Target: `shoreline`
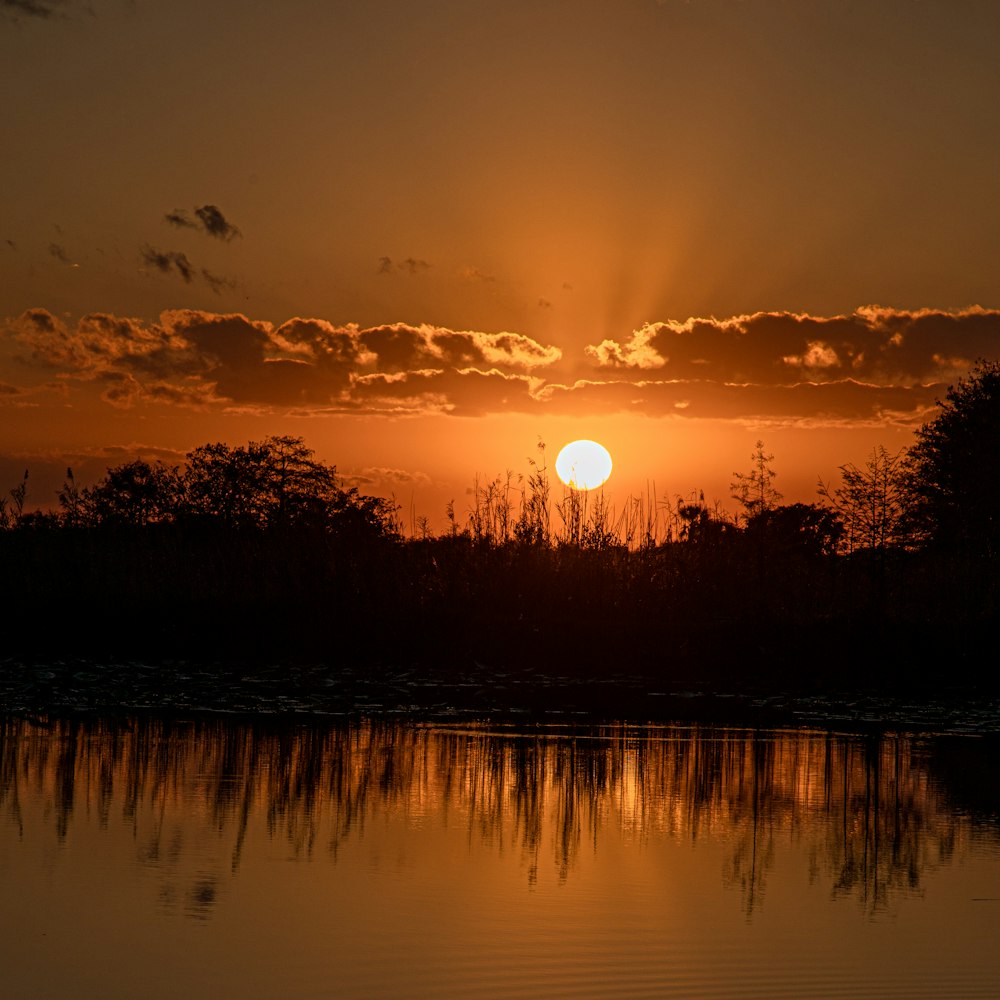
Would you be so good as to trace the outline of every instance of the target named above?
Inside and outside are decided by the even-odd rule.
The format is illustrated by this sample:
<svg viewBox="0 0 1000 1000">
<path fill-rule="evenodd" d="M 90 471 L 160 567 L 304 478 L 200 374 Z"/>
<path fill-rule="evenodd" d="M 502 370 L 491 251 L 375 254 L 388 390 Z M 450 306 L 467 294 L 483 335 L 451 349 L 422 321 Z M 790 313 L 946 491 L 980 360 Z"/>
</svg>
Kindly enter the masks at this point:
<svg viewBox="0 0 1000 1000">
<path fill-rule="evenodd" d="M 934 693 L 891 692 L 873 687 L 820 692 L 747 685 L 727 687 L 681 683 L 673 685 L 646 673 L 611 673 L 599 677 L 530 668 L 503 671 L 475 661 L 460 671 L 452 667 L 332 667 L 327 664 L 296 665 L 127 660 L 55 659 L 44 661 L 7 658 L 0 661 L 0 715 L 43 717 L 111 715 L 224 716 L 296 723 L 366 719 L 410 720 L 416 723 L 509 723 L 527 726 L 685 723 L 744 728 L 813 728 L 858 731 L 906 730 L 975 735 L 1000 734 L 1000 699 L 995 694 L 955 687 Z"/>
</svg>

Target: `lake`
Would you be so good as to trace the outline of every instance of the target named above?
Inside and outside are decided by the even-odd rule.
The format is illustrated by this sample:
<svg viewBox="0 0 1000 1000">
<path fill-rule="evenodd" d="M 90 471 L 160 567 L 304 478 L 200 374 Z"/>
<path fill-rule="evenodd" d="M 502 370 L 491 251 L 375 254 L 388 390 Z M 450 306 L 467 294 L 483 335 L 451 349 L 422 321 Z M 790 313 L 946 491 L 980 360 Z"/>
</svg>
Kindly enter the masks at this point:
<svg viewBox="0 0 1000 1000">
<path fill-rule="evenodd" d="M 257 723 L 222 716 L 167 720 L 142 715 L 122 718 L 17 716 L 0 719 L 0 963 L 6 998 L 399 997 L 995 997 L 1000 995 L 1000 757 L 997 736 L 906 732 L 844 733 L 810 729 L 758 730 L 706 725 L 490 725 L 373 721 Z"/>
</svg>

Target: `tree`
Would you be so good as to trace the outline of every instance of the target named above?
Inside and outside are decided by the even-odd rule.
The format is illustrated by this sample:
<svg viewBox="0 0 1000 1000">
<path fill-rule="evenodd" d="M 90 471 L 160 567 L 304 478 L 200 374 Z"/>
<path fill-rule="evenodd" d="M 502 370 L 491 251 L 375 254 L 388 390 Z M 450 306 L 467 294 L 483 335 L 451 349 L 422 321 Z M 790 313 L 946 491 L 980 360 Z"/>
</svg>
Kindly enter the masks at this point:
<svg viewBox="0 0 1000 1000">
<path fill-rule="evenodd" d="M 176 515 L 183 487 L 177 467 L 168 467 L 161 462 L 151 463 L 138 459 L 109 469 L 105 478 L 94 486 L 81 491 L 75 497 L 66 487 L 58 494 L 66 519 L 72 515 L 75 523 L 98 523 L 141 526 L 172 521 Z"/>
<path fill-rule="evenodd" d="M 844 528 L 841 542 L 848 552 L 863 549 L 880 551 L 903 544 L 907 538 L 906 519 L 908 493 L 905 474 L 905 449 L 891 455 L 882 445 L 874 448 L 863 469 L 850 462 L 839 467 L 843 484 L 835 488 L 819 480 L 818 492 L 841 518 Z"/>
<path fill-rule="evenodd" d="M 959 548 L 989 559 L 995 558 L 1000 546 L 1000 396 L 1000 362 L 980 359 L 967 377 L 948 389 L 945 401 L 937 400 L 938 415 L 916 431 L 916 443 L 909 452 L 908 481 L 912 501 L 911 512 L 916 528 L 928 543 Z"/>
<path fill-rule="evenodd" d="M 700 545 L 704 547 L 719 543 L 724 539 L 734 535 L 736 528 L 735 523 L 729 523 L 717 503 L 714 511 L 707 506 L 703 491 L 698 491 L 697 499 L 692 498 L 685 500 L 678 496 L 676 503 L 676 518 L 679 526 L 678 537 L 680 541 Z"/>
<path fill-rule="evenodd" d="M 844 530 L 844 525 L 838 513 L 815 504 L 794 503 L 789 505 L 781 505 L 757 515 L 748 522 L 747 529 L 750 534 L 757 536 L 764 542 L 767 552 L 776 557 L 797 553 L 804 556 L 832 555 L 836 552 Z"/>
<path fill-rule="evenodd" d="M 343 536 L 397 535 L 396 508 L 391 501 L 359 494 L 357 488 L 343 489 L 334 467 L 317 460 L 300 437 L 274 436 L 236 448 L 222 443 L 204 445 L 189 453 L 184 475 L 185 499 L 188 513 L 220 522 L 228 527 L 261 528 L 310 525 L 320 526 Z"/>
<path fill-rule="evenodd" d="M 782 494 L 771 485 L 777 474 L 771 467 L 774 456 L 765 453 L 763 441 L 758 440 L 751 458 L 752 464 L 750 472 L 745 474 L 734 472 L 734 479 L 730 486 L 732 497 L 744 506 L 746 519 L 750 519 L 764 512 L 774 509 L 778 501 L 782 499 Z"/>
<path fill-rule="evenodd" d="M 231 527 L 260 527 L 267 522 L 268 499 L 266 495 L 267 464 L 269 459 L 269 447 L 266 441 L 261 444 L 251 442 L 246 446 L 233 447 L 221 442 L 204 445 L 188 453 L 184 476 L 186 488 L 186 511 L 197 516 L 209 517 Z"/>
<path fill-rule="evenodd" d="M 232 528 L 261 530 L 282 527 L 312 526 L 344 538 L 397 537 L 396 504 L 383 498 L 360 495 L 357 488 L 343 489 L 334 467 L 317 460 L 300 438 L 278 436 L 234 448 L 224 443 L 207 444 L 189 453 L 183 470 L 139 459 L 108 469 L 106 477 L 94 486 L 79 491 L 70 468 L 59 497 L 63 525 L 119 524 L 143 527 L 150 524 L 195 521 Z"/>
</svg>

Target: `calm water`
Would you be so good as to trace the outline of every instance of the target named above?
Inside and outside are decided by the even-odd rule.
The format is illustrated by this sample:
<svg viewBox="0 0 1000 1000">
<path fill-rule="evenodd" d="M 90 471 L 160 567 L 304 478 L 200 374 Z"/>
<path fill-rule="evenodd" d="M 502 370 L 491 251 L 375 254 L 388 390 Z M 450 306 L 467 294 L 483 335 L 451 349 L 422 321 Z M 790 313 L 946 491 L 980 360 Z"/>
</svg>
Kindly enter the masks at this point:
<svg viewBox="0 0 1000 1000">
<path fill-rule="evenodd" d="M 806 731 L 752 731 L 685 726 L 509 729 L 382 724 L 266 728 L 227 722 L 13 720 L 0 721 L 0 986 L 3 997 L 561 997 L 997 997 L 1000 993 L 1000 832 L 996 742 L 990 738 L 892 735 L 863 737 Z"/>
</svg>

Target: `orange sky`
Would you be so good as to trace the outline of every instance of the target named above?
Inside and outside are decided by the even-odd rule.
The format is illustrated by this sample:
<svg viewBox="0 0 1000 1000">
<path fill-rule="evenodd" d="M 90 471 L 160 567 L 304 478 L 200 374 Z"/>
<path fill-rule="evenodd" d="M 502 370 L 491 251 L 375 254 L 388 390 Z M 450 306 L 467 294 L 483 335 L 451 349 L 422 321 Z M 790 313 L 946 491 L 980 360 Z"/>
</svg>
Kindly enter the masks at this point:
<svg viewBox="0 0 1000 1000">
<path fill-rule="evenodd" d="M 617 502 L 655 482 L 659 496 L 702 490 L 728 505 L 732 472 L 746 470 L 757 437 L 775 454 L 776 483 L 788 499 L 815 500 L 815 483 L 880 443 L 895 451 L 975 358 L 1000 355 L 996 284 L 1000 257 L 1000 134 L 994 126 L 1000 91 L 1000 8 L 993 2 L 917 0 L 622 0 L 238 4 L 109 0 L 0 0 L 0 54 L 7 73 L 0 192 L 0 487 L 32 468 L 29 503 L 48 503 L 68 462 L 85 478 L 137 454 L 176 461 L 197 444 L 297 433 L 353 482 L 438 520 L 450 498 L 461 515 L 474 477 L 526 471 L 539 438 L 554 452 L 574 436 L 601 439 L 617 462 L 608 489 Z"/>
</svg>

